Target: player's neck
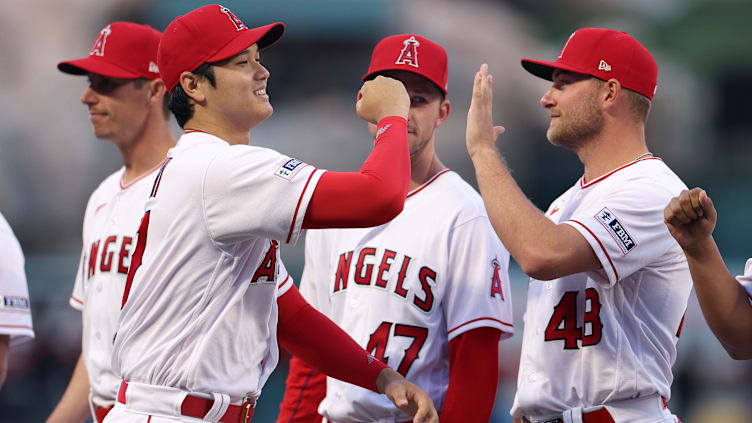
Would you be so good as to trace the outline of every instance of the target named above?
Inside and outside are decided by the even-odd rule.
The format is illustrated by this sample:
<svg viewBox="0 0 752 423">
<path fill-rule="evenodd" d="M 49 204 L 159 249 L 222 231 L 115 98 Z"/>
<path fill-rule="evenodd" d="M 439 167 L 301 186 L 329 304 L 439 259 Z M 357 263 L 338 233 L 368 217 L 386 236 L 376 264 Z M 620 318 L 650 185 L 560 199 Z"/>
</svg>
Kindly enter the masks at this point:
<svg viewBox="0 0 752 423">
<path fill-rule="evenodd" d="M 445 168 L 435 153 L 432 142 L 422 150 L 411 157 L 411 176 L 410 189 L 411 191 L 419 187 L 425 183 L 438 173 Z"/>
<path fill-rule="evenodd" d="M 249 125 L 247 121 L 240 125 L 224 116 L 212 113 L 204 109 L 196 107 L 194 115 L 190 120 L 185 123 L 184 130 L 194 130 L 204 132 L 219 137 L 231 145 L 248 145 L 250 142 L 250 130 L 257 125 Z"/>
<path fill-rule="evenodd" d="M 628 127 L 609 131 L 605 128 L 601 133 L 577 151 L 579 157 L 584 166 L 584 181 L 591 181 L 617 168 L 643 157 L 648 153 L 643 127 Z"/>
<path fill-rule="evenodd" d="M 124 184 L 127 184 L 153 169 L 164 160 L 169 149 L 173 147 L 176 143 L 169 130 L 168 121 L 166 121 L 160 116 L 161 121 L 156 121 L 151 124 L 147 124 L 144 130 L 135 140 L 125 147 L 120 148 L 125 170 L 122 180 Z"/>
</svg>

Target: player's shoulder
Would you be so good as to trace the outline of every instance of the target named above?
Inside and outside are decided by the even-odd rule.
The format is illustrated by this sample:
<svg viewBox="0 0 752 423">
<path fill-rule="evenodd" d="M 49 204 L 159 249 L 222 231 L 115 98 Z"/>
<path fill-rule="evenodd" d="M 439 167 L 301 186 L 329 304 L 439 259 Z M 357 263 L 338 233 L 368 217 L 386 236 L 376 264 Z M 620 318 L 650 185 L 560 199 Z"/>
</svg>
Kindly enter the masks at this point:
<svg viewBox="0 0 752 423">
<path fill-rule="evenodd" d="M 457 215 L 462 220 L 468 220 L 475 217 L 483 216 L 487 216 L 487 214 L 482 198 L 478 192 L 457 173 L 448 169 L 446 169 L 436 175 L 420 187 L 412 191 L 409 195 L 417 197 L 423 195 L 423 201 L 437 205 L 441 205 L 435 209 L 441 213 Z"/>
<path fill-rule="evenodd" d="M 667 196 L 672 197 L 678 194 L 687 187 L 680 178 L 669 167 L 661 158 L 649 158 L 628 164 L 610 174 L 605 175 L 603 188 L 611 190 L 622 188 L 643 190 L 645 193 L 652 192 L 661 197 Z"/>
</svg>

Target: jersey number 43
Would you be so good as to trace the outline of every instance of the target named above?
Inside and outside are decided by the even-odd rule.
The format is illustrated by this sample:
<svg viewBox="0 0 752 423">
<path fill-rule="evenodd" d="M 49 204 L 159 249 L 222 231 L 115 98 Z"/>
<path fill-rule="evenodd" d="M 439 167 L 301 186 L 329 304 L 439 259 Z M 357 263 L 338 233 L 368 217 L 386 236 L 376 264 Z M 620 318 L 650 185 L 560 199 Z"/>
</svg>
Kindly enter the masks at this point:
<svg viewBox="0 0 752 423">
<path fill-rule="evenodd" d="M 586 308 L 583 319 L 583 327 L 577 327 L 577 298 L 580 291 L 571 291 L 565 292 L 560 301 L 555 307 L 551 318 L 545 330 L 545 341 L 551 341 L 564 340 L 564 349 L 578 349 L 578 340 L 581 340 L 581 346 L 584 347 L 597 344 L 601 339 L 602 330 L 603 326 L 599 315 L 601 306 L 598 291 L 589 287 L 585 292 Z"/>
</svg>

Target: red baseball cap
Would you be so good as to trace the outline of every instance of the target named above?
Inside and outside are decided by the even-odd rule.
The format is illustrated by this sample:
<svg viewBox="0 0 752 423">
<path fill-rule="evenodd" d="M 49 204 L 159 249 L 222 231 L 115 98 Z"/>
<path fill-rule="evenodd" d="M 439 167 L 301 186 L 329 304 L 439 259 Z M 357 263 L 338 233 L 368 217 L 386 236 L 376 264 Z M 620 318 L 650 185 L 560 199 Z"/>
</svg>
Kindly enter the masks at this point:
<svg viewBox="0 0 752 423">
<path fill-rule="evenodd" d="M 375 46 L 367 73 L 362 77 L 363 81 L 371 79 L 379 73 L 384 71 L 397 70 L 408 71 L 423 76 L 438 86 L 446 96 L 447 92 L 448 66 L 447 54 L 442 46 L 424 37 L 414 34 L 403 34 L 386 37 Z"/>
<path fill-rule="evenodd" d="M 552 62 L 527 59 L 522 59 L 522 66 L 531 73 L 544 79 L 551 80 L 554 69 L 558 69 L 585 74 L 604 80 L 613 78 L 617 80 L 625 87 L 652 99 L 656 91 L 658 67 L 653 57 L 647 49 L 635 39 L 625 32 L 599 28 L 582 28 L 572 34 L 556 60 Z"/>
<path fill-rule="evenodd" d="M 157 65 L 157 51 L 162 33 L 147 25 L 143 25 L 127 22 L 114 22 L 102 29 L 95 40 L 87 58 L 60 62 L 57 66 L 61 72 L 77 75 L 82 75 L 88 72 L 108 77 L 133 79 L 142 77 L 152 80 L 160 77 Z"/>
<path fill-rule="evenodd" d="M 224 6 L 214 4 L 204 6 L 179 17 L 172 21 L 165 30 L 159 45 L 158 62 L 163 81 L 170 92 L 178 85 L 181 73 L 186 71 L 191 72 L 204 63 L 212 63 L 232 57 L 256 43 L 260 50 L 274 44 L 284 33 L 284 25 L 279 22 L 250 29 L 232 12 Z"/>
</svg>

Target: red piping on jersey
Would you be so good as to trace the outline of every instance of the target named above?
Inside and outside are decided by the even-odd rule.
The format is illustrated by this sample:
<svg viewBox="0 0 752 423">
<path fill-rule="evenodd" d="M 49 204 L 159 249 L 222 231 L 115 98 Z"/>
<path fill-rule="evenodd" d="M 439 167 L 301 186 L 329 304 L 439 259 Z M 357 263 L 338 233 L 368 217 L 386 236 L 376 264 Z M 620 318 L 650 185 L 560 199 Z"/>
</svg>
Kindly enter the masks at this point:
<svg viewBox="0 0 752 423">
<path fill-rule="evenodd" d="M 428 181 L 421 186 L 417 188 L 413 191 L 409 193 L 408 194 L 406 198 L 408 198 L 417 193 L 425 188 L 434 181 L 440 176 L 450 171 L 450 169 L 445 169 L 435 175 Z"/>
<path fill-rule="evenodd" d="M 9 328 L 17 328 L 33 330 L 34 329 L 30 326 L 24 325 L 8 325 L 0 324 L 0 327 Z"/>
<path fill-rule="evenodd" d="M 482 318 L 477 318 L 464 323 L 453 328 L 447 331 L 447 334 L 451 334 L 453 331 L 457 330 L 462 327 L 474 322 L 482 320 L 489 320 L 497 322 L 509 327 L 514 327 L 513 324 L 508 323 L 494 318 L 486 317 L 480 317 Z"/>
<path fill-rule="evenodd" d="M 642 161 L 651 160 L 663 160 L 657 157 L 648 158 L 642 159 L 628 163 L 620 167 L 613 170 L 608 173 L 597 178 L 590 182 L 585 182 L 584 175 L 580 180 L 580 184 L 581 188 L 586 188 L 591 186 L 605 179 L 615 173 L 623 169 Z"/>
<path fill-rule="evenodd" d="M 165 159 L 153 168 L 138 177 L 127 184 L 123 184 L 123 179 L 125 172 L 121 176 L 119 183 L 121 190 L 127 189 L 128 188 L 137 182 L 146 177 L 161 167 L 167 159 Z"/>
<path fill-rule="evenodd" d="M 293 217 L 288 235 L 285 243 L 289 243 L 294 229 L 300 205 L 304 196 L 311 179 L 315 173 L 318 169 L 314 168 L 313 172 L 311 172 L 297 203 L 295 211 Z"/>
<path fill-rule="evenodd" d="M 75 301 L 83 305 L 85 303 L 74 296 L 71 296 L 70 298 Z"/>
<path fill-rule="evenodd" d="M 619 279 L 618 273 L 612 260 L 607 252 L 607 251 L 597 236 L 586 226 L 582 223 L 578 221 L 570 219 L 568 221 L 576 223 L 580 225 L 588 231 L 598 243 L 601 248 L 606 256 L 613 269 L 615 276 L 617 282 Z"/>
<path fill-rule="evenodd" d="M 290 275 L 288 274 L 284 281 L 279 285 L 279 288 L 282 288 L 285 284 L 290 278 Z"/>
</svg>

